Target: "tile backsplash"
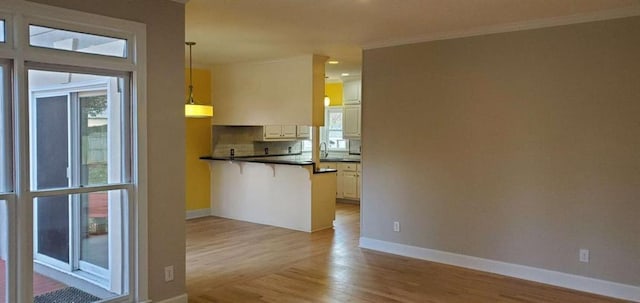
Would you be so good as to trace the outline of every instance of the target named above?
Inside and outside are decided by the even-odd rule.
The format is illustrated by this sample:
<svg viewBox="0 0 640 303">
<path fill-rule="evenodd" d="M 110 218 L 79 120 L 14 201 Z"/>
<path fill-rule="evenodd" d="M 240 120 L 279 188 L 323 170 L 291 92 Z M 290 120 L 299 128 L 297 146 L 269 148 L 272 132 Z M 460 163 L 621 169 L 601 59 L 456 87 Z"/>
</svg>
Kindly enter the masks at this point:
<svg viewBox="0 0 640 303">
<path fill-rule="evenodd" d="M 212 126 L 212 156 L 217 157 L 225 157 L 230 155 L 230 150 L 234 148 L 234 155 L 237 157 L 259 155 L 265 155 L 265 149 L 268 149 L 268 154 L 274 155 L 279 154 L 288 154 L 291 147 L 291 154 L 297 154 L 301 152 L 302 144 L 302 140 L 290 141 L 257 141 L 257 138 L 261 137 L 262 126 Z"/>
</svg>

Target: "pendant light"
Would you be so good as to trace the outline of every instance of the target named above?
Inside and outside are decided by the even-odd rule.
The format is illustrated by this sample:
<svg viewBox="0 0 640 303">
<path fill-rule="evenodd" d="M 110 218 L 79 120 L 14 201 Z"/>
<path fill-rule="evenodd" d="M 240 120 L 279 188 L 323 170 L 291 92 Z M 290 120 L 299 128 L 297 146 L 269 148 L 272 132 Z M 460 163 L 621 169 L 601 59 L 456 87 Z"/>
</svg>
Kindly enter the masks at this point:
<svg viewBox="0 0 640 303">
<path fill-rule="evenodd" d="M 201 105 L 195 104 L 193 96 L 192 70 L 192 46 L 196 44 L 195 42 L 186 42 L 185 44 L 189 46 L 189 96 L 186 102 L 185 107 L 185 116 L 191 118 L 207 118 L 213 116 L 213 106 L 209 105 Z"/>
</svg>

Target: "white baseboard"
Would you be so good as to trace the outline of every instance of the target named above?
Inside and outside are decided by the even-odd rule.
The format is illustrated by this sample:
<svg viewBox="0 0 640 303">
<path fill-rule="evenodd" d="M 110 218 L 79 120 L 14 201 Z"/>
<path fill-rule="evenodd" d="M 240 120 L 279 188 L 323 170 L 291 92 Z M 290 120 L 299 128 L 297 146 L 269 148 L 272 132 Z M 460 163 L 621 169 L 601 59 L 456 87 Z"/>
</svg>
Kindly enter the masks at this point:
<svg viewBox="0 0 640 303">
<path fill-rule="evenodd" d="M 181 295 L 167 299 L 160 301 L 155 302 L 157 303 L 188 303 L 188 297 L 186 293 Z"/>
<path fill-rule="evenodd" d="M 203 208 L 205 209 L 187 210 L 186 213 L 186 218 L 187 220 L 204 217 L 211 216 L 211 209 L 209 208 Z"/>
<path fill-rule="evenodd" d="M 409 257 L 446 264 L 482 271 L 513 277 L 556 286 L 637 302 L 640 302 L 640 287 L 586 277 L 538 268 L 503 262 L 447 252 L 367 238 L 360 237 L 360 247 L 373 250 Z"/>
</svg>

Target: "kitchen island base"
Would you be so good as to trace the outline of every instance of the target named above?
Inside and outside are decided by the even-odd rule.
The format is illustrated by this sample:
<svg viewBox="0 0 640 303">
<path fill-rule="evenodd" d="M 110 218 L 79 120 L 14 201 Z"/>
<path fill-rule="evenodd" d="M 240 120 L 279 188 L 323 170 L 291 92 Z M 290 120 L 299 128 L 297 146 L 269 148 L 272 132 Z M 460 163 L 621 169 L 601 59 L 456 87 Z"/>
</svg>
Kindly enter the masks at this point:
<svg viewBox="0 0 640 303">
<path fill-rule="evenodd" d="M 335 214 L 336 172 L 314 173 L 314 165 L 296 165 L 216 160 L 209 162 L 212 186 L 211 195 L 211 203 L 212 215 L 227 218 L 275 226 L 302 231 L 309 232 L 332 228 Z"/>
</svg>

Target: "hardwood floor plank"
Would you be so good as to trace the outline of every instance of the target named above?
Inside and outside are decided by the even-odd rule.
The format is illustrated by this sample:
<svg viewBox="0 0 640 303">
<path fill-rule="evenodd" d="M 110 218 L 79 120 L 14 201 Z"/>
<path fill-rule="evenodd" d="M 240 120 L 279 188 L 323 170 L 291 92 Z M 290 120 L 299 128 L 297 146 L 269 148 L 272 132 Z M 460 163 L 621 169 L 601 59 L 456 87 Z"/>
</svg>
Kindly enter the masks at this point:
<svg viewBox="0 0 640 303">
<path fill-rule="evenodd" d="M 268 226 L 214 217 L 195 219 L 187 222 L 187 287 L 190 303 L 229 302 L 296 302 L 404 302 L 447 303 L 489 302 L 510 303 L 599 303 L 623 301 L 508 277 L 362 249 L 358 248 L 360 214 L 358 205 L 338 203 L 335 229 L 322 231 L 311 234 Z"/>
</svg>

